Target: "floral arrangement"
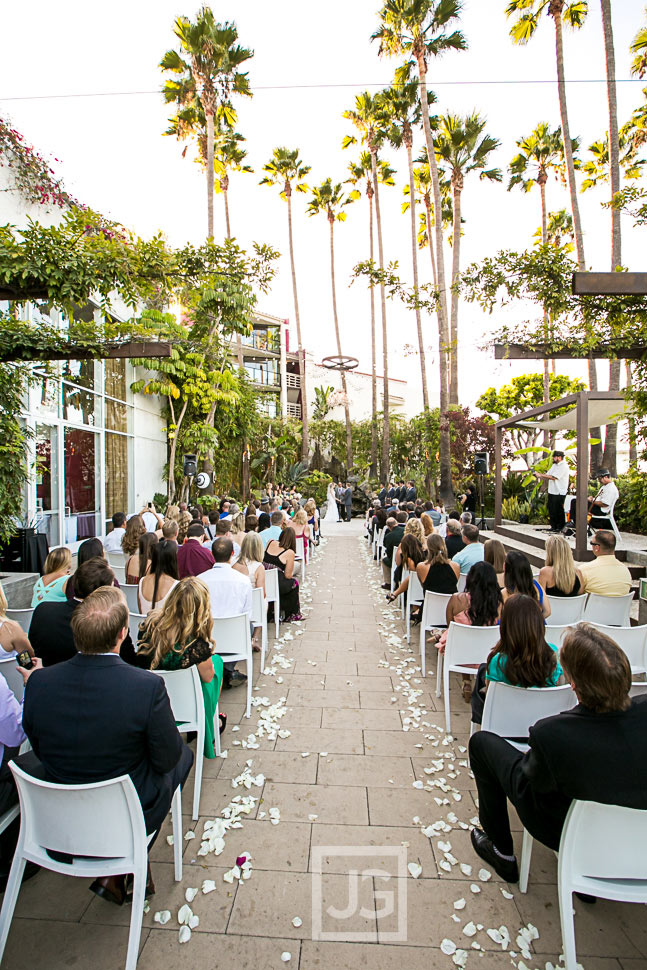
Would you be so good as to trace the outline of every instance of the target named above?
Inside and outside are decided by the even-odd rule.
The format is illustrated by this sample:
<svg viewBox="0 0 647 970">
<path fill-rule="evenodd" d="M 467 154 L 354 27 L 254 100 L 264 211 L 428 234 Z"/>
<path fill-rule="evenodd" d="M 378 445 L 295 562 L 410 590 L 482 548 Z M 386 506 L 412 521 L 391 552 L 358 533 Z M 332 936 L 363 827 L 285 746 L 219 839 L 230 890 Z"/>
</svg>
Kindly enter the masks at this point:
<svg viewBox="0 0 647 970">
<path fill-rule="evenodd" d="M 45 206 L 74 207 L 78 205 L 77 201 L 65 190 L 61 179 L 56 178 L 54 170 L 46 160 L 31 146 L 25 142 L 24 136 L 5 120 L 0 117 L 0 166 L 11 169 L 15 183 L 15 187 L 28 202 Z"/>
</svg>

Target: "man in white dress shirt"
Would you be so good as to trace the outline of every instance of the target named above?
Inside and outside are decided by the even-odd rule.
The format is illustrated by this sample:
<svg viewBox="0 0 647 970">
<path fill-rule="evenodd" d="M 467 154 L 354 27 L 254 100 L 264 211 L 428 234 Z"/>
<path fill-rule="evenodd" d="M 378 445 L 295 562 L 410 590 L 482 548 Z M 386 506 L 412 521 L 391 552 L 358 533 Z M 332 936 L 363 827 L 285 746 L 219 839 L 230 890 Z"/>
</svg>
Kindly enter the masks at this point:
<svg viewBox="0 0 647 970">
<path fill-rule="evenodd" d="M 212 617 L 221 618 L 247 613 L 251 618 L 252 602 L 252 587 L 249 577 L 231 568 L 234 555 L 233 542 L 229 539 L 219 537 L 212 543 L 212 552 L 215 562 L 214 566 L 197 577 L 207 585 L 210 594 Z M 246 683 L 247 677 L 236 669 L 235 663 L 224 663 L 223 687 L 235 687 Z"/>
<path fill-rule="evenodd" d="M 113 530 L 107 534 L 103 541 L 104 549 L 107 552 L 122 552 L 121 542 L 125 532 L 126 515 L 122 512 L 115 512 L 112 517 Z"/>
<path fill-rule="evenodd" d="M 565 525 L 564 501 L 569 485 L 569 469 L 563 452 L 556 449 L 553 453 L 553 465 L 548 473 L 535 472 L 536 477 L 548 481 L 548 511 L 551 528 L 551 532 L 561 532 Z"/>
</svg>

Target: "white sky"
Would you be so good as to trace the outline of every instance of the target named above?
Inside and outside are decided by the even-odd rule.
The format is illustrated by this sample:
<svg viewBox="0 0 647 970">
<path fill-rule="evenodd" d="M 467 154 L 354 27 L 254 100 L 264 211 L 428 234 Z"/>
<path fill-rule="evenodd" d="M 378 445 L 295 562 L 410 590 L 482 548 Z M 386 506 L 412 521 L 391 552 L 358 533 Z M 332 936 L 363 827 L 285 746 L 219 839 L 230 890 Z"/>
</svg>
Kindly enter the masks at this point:
<svg viewBox="0 0 647 970">
<path fill-rule="evenodd" d="M 90 4 L 76 0 L 29 0 L 3 8 L 3 54 L 0 72 L 0 108 L 39 150 L 61 159 L 60 171 L 71 194 L 147 236 L 161 229 L 173 244 L 199 240 L 206 231 L 205 177 L 197 165 L 181 156 L 182 145 L 162 134 L 168 119 L 161 93 L 43 100 L 42 95 L 157 91 L 162 84 L 157 64 L 165 50 L 174 46 L 173 19 L 181 12 L 193 18 L 197 8 L 169 0 Z M 262 167 L 278 144 L 299 148 L 302 159 L 312 166 L 309 184 L 345 180 L 354 149 L 341 151 L 341 139 L 351 129 L 341 114 L 366 87 L 373 91 L 390 83 L 398 60 L 381 60 L 369 37 L 377 25 L 377 0 L 327 0 L 327 4 L 289 0 L 274 5 L 258 0 L 211 4 L 218 19 L 236 20 L 241 43 L 256 52 L 248 67 L 255 98 L 239 102 L 239 129 L 245 136 L 254 175 L 233 175 L 230 196 L 232 230 L 244 246 L 255 240 L 271 243 L 284 254 L 272 291 L 259 302 L 261 310 L 293 318 L 285 207 L 276 190 L 258 186 Z M 515 141 L 544 120 L 559 124 L 552 21 L 544 23 L 530 45 L 519 49 L 509 40 L 503 0 L 466 0 L 462 24 L 470 46 L 466 53 L 452 53 L 430 66 L 429 85 L 438 95 L 437 111 L 479 111 L 488 118 L 487 131 L 503 142 L 493 162 L 504 169 L 516 151 Z M 504 185 L 482 183 L 472 175 L 464 191 L 463 265 L 506 248 L 525 249 L 540 221 L 538 193 L 507 192 Z M 311 219 L 305 215 L 306 196 L 296 196 L 294 210 L 297 263 L 304 342 L 315 360 L 335 351 L 330 295 L 327 221 L 321 216 Z M 336 227 L 338 296 L 343 350 L 360 358 L 360 370 L 370 371 L 369 297 L 361 282 L 348 289 L 352 266 L 368 256 L 368 211 L 365 200 L 349 208 L 347 222 Z M 529 369 L 521 363 L 494 362 L 492 353 L 475 349 L 496 321 L 465 304 L 459 321 L 461 401 L 470 405 L 486 387 Z M 388 305 L 390 375 L 409 381 L 410 412 L 421 406 L 415 318 L 392 303 Z M 605 79 L 599 4 L 591 0 L 588 22 L 581 32 L 566 35 L 566 73 L 570 82 Z M 410 222 L 400 211 L 407 161 L 392 152 L 388 161 L 398 169 L 397 187 L 382 193 L 386 261 L 398 258 L 403 276 L 410 278 Z M 588 145 L 607 129 L 605 83 L 568 83 L 570 130 Z M 606 189 L 581 196 L 587 262 L 593 270 L 610 268 L 610 216 L 599 206 Z M 644 19 L 643 0 L 614 0 L 614 24 L 618 80 L 629 78 L 629 42 Z M 625 220 L 622 257 L 629 269 L 644 269 L 644 242 Z M 618 83 L 620 124 L 641 100 L 642 83 Z M 436 320 L 425 320 L 432 401 L 437 381 Z M 555 183 L 548 183 L 549 210 L 568 205 L 564 191 Z M 215 197 L 216 236 L 224 236 L 222 197 Z M 419 253 L 422 281 L 430 278 L 428 250 Z M 583 376 L 581 365 L 563 363 L 559 370 Z M 421 132 L 413 151 L 423 148 Z"/>
</svg>

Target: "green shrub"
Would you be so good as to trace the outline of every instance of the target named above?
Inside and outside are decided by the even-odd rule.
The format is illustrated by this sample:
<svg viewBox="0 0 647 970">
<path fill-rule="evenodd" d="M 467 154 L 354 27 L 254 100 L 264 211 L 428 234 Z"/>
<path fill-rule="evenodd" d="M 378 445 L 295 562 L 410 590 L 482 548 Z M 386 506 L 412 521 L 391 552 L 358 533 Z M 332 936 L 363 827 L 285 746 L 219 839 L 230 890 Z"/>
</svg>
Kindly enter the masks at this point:
<svg viewBox="0 0 647 970">
<path fill-rule="evenodd" d="M 299 481 L 299 489 L 303 497 L 308 498 L 313 497 L 319 507 L 326 499 L 327 488 L 332 480 L 330 476 L 320 471 L 314 470 Z"/>
<path fill-rule="evenodd" d="M 640 533 L 644 531 L 647 514 L 647 475 L 631 468 L 628 473 L 618 476 L 616 482 L 620 495 L 614 510 L 614 515 L 619 529 L 626 531 Z"/>
<path fill-rule="evenodd" d="M 167 507 L 168 503 L 168 499 L 166 493 L 155 493 L 152 500 L 155 508 L 158 513 L 164 513 Z"/>
<path fill-rule="evenodd" d="M 519 522 L 521 513 L 519 500 L 515 497 L 511 497 L 503 500 L 501 511 L 503 518 Z"/>
</svg>

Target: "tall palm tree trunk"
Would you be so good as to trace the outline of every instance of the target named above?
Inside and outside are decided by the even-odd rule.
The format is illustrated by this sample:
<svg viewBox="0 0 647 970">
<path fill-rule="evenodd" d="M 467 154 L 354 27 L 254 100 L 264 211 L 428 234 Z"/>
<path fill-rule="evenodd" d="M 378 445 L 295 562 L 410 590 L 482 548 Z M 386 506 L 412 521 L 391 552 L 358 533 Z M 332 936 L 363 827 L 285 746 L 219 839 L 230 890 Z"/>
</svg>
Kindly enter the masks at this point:
<svg viewBox="0 0 647 970">
<path fill-rule="evenodd" d="M 230 216 L 229 212 L 228 193 L 228 188 L 223 188 L 224 205 L 225 211 L 225 215 L 226 231 L 227 239 L 231 239 Z"/>
<path fill-rule="evenodd" d="M 424 53 L 417 56 L 421 89 L 420 93 L 426 144 L 433 189 L 435 220 L 437 277 L 436 282 L 438 293 L 437 311 L 439 326 L 440 392 L 440 495 L 444 502 L 452 505 L 454 498 L 451 475 L 451 445 L 449 423 L 445 416 L 448 410 L 449 396 L 449 357 L 450 345 L 448 327 L 442 223 L 442 204 L 439 179 L 429 115 Z"/>
<path fill-rule="evenodd" d="M 387 482 L 390 472 L 390 427 L 389 420 L 390 416 L 388 374 L 388 343 L 385 287 L 381 281 L 380 288 L 382 328 L 383 368 L 383 413 L 384 421 L 382 441 L 381 476 L 383 482 Z M 383 272 L 384 264 L 381 215 L 379 199 L 379 189 L 377 169 L 377 154 L 376 150 L 371 150 L 372 175 L 375 194 L 375 209 L 377 234 L 379 267 Z"/>
<path fill-rule="evenodd" d="M 377 385 L 376 362 L 376 331 L 375 308 L 375 296 L 374 287 L 370 286 L 371 337 L 371 362 L 372 366 L 371 377 L 372 402 L 371 419 L 371 452 L 369 473 L 371 478 L 376 478 L 378 469 L 378 440 L 377 417 Z M 374 263 L 374 238 L 373 199 L 374 191 L 372 185 L 367 186 L 367 192 L 369 200 L 369 227 L 370 261 Z"/>
<path fill-rule="evenodd" d="M 451 343 L 449 405 L 458 405 L 458 314 L 459 298 L 455 285 L 458 279 L 460 267 L 461 223 L 461 192 L 462 186 L 457 180 L 453 186 L 453 230 L 452 253 L 452 282 L 451 305 L 451 322 L 450 337 Z"/>
<path fill-rule="evenodd" d="M 406 144 L 409 180 L 411 227 L 412 261 L 414 288 L 414 292 L 417 300 L 419 294 L 419 281 L 417 247 L 417 227 L 414 174 L 411 144 L 408 140 Z M 420 307 L 416 306 L 415 310 L 420 359 L 423 406 L 426 415 L 429 409 L 429 401 L 426 366 L 426 360 Z"/>
<path fill-rule="evenodd" d="M 301 459 L 307 463 L 309 459 L 309 440 L 308 407 L 306 389 L 305 357 L 303 351 L 300 318 L 294 254 L 291 201 L 291 186 L 286 184 L 285 192 L 287 201 L 288 215 L 289 248 L 295 317 L 297 336 L 301 400 L 302 439 Z"/>
<path fill-rule="evenodd" d="M 208 225 L 207 238 L 213 238 L 214 234 L 214 205 L 213 201 L 214 191 L 214 116 L 213 112 L 205 108 L 207 132 L 207 205 Z"/>
<path fill-rule="evenodd" d="M 543 168 L 538 177 L 538 182 L 540 190 L 541 206 L 541 223 L 542 245 L 546 246 L 548 243 L 546 190 L 547 174 Z M 550 399 L 550 390 L 549 361 L 544 358 L 543 365 L 543 402 L 548 403 Z M 544 339 L 547 344 L 549 340 L 549 320 L 547 312 L 544 311 L 543 319 L 544 321 Z M 546 431 L 544 434 L 544 447 L 549 448 L 551 445 L 550 432 Z"/>
<path fill-rule="evenodd" d="M 567 105 L 564 66 L 563 37 L 561 15 L 565 0 L 551 0 L 548 12 L 554 19 L 555 33 L 556 61 L 560 115 L 567 171 L 568 185 L 574 232 L 578 268 L 581 272 L 586 270 L 581 219 L 578 199 Z M 589 376 L 589 386 L 591 390 L 597 390 L 598 386 L 596 362 L 590 357 L 588 364 Z M 593 445 L 590 457 L 592 467 L 599 466 L 602 459 L 602 450 L 600 445 Z M 601 438 L 601 428 L 591 428 L 590 433 L 593 438 Z"/>
<path fill-rule="evenodd" d="M 338 356 L 342 356 L 339 324 L 337 311 L 335 277 L 334 248 L 334 220 L 329 217 L 330 231 L 330 249 L 331 271 L 331 279 L 333 314 Z M 344 405 L 346 432 L 346 472 L 349 473 L 353 465 L 352 448 L 352 432 L 350 418 L 347 390 L 346 373 L 342 369 L 341 374 L 342 389 L 345 397 Z"/>
<path fill-rule="evenodd" d="M 435 257 L 432 232 L 431 215 L 431 206 L 429 202 L 426 202 L 426 218 L 427 236 L 429 247 L 432 272 L 432 278 L 434 283 L 434 287 L 437 288 L 438 283 L 437 272 L 437 267 Z"/>
<path fill-rule="evenodd" d="M 601 0 L 601 6 L 606 64 L 609 123 L 608 138 L 610 171 L 611 199 L 620 189 L 619 145 L 615 67 L 615 54 L 610 0 Z M 621 246 L 621 212 L 611 206 L 611 267 L 612 271 L 621 266 L 622 259 Z M 615 476 L 617 456 L 617 425 L 607 425 L 604 451 L 602 462 Z M 620 385 L 621 361 L 613 360 L 610 364 L 610 375 L 609 390 L 618 390 Z"/>
</svg>

